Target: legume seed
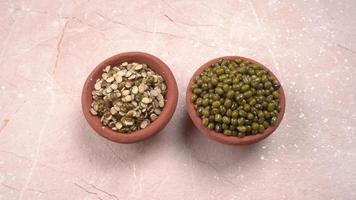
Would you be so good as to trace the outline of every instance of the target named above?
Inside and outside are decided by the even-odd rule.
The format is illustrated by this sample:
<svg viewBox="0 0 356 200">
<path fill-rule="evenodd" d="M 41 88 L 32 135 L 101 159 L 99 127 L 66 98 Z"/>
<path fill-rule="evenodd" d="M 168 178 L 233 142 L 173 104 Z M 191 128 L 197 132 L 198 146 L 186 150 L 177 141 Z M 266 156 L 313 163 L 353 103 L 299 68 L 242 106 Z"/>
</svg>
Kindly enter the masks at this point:
<svg viewBox="0 0 356 200">
<path fill-rule="evenodd" d="M 142 102 L 145 104 L 147 104 L 151 102 L 151 100 L 149 98 L 145 97 L 143 99 L 142 97 Z"/>
</svg>

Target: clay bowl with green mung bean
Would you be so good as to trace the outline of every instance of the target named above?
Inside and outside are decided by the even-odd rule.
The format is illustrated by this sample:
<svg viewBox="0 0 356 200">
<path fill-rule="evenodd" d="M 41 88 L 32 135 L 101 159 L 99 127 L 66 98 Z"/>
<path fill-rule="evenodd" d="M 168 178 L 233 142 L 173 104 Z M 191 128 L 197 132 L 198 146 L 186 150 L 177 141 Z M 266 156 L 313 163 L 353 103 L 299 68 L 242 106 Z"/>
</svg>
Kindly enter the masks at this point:
<svg viewBox="0 0 356 200">
<path fill-rule="evenodd" d="M 174 113 L 177 105 L 178 97 L 178 89 L 176 81 L 170 69 L 165 63 L 155 56 L 141 52 L 127 52 L 112 56 L 99 64 L 90 74 L 86 80 L 83 88 L 81 101 L 84 115 L 90 126 L 100 135 L 112 141 L 120 143 L 134 143 L 148 138 L 156 134 L 164 128 L 170 120 Z"/>
<path fill-rule="evenodd" d="M 285 95 L 282 87 L 276 76 L 265 66 L 258 62 L 248 58 L 236 56 L 227 56 L 214 59 L 201 66 L 193 75 L 188 85 L 186 93 L 186 103 L 189 116 L 199 131 L 209 137 L 222 143 L 234 145 L 243 145 L 255 143 L 271 135 L 277 128 L 281 122 L 285 111 Z"/>
</svg>

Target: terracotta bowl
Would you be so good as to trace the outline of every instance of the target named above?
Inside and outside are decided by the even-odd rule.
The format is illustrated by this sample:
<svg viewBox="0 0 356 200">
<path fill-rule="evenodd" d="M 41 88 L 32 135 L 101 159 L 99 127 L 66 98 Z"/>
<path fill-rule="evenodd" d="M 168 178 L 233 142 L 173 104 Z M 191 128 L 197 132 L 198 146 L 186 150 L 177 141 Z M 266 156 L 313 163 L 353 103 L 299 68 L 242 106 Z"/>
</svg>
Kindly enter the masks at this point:
<svg viewBox="0 0 356 200">
<path fill-rule="evenodd" d="M 152 55 L 140 52 L 128 52 L 115 55 L 103 61 L 91 72 L 85 82 L 82 93 L 82 108 L 85 118 L 93 129 L 100 135 L 112 141 L 120 143 L 132 143 L 140 141 L 150 137 L 156 134 L 165 127 L 170 120 L 174 113 L 177 105 L 178 97 L 178 90 L 176 81 L 170 69 L 163 61 Z M 165 80 L 167 86 L 166 103 L 159 117 L 146 128 L 127 134 L 119 133 L 110 129 L 110 128 L 103 126 L 99 117 L 91 115 L 90 110 L 92 100 L 91 91 L 94 89 L 94 85 L 97 79 L 101 75 L 104 68 L 109 65 L 121 64 L 123 62 L 131 62 L 146 63 L 153 70 L 162 76 Z"/>
<path fill-rule="evenodd" d="M 194 82 L 195 82 L 195 78 L 199 75 L 207 68 L 218 61 L 218 60 L 222 58 L 230 60 L 237 59 L 246 60 L 252 63 L 257 64 L 267 69 L 269 69 L 265 66 L 258 62 L 248 58 L 236 56 L 226 56 L 224 57 L 216 58 L 206 63 L 199 68 L 194 74 L 190 80 L 186 93 L 186 102 L 188 113 L 194 124 L 199 130 L 202 133 L 213 139 L 226 144 L 237 145 L 244 145 L 254 143 L 259 141 L 265 138 L 274 132 L 281 122 L 284 115 L 285 109 L 285 95 L 282 86 L 279 88 L 280 96 L 280 106 L 281 108 L 278 116 L 277 123 L 273 126 L 269 127 L 261 134 L 251 135 L 243 137 L 230 136 L 226 136 L 221 133 L 216 132 L 212 130 L 210 130 L 202 124 L 202 121 L 194 107 L 194 106 L 190 99 L 192 94 L 191 87 Z M 276 76 L 269 70 L 269 74 L 277 80 Z"/>
</svg>

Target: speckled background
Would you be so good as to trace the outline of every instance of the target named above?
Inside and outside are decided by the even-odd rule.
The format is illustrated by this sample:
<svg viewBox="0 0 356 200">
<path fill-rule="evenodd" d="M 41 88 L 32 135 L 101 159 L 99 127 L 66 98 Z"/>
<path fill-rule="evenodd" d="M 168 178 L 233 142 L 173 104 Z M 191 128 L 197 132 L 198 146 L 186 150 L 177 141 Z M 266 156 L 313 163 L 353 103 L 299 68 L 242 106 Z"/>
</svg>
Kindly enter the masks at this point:
<svg viewBox="0 0 356 200">
<path fill-rule="evenodd" d="M 179 0 L 126 1 L 70 0 L 55 1 L 43 0 L 22 1 L 2 0 L 0 7 L 0 199 L 171 199 L 175 200 L 186 199 L 334 199 L 351 200 L 356 199 L 356 107 L 355 103 L 356 83 L 356 0 L 269 1 L 255 0 L 245 1 L 201 0 L 197 1 Z M 254 145 L 239 147 L 220 144 L 198 133 L 186 115 L 184 100 L 185 91 L 190 76 L 200 65 L 213 58 L 225 55 L 239 55 L 253 58 L 269 67 L 280 79 L 286 92 L 287 106 L 284 120 L 276 132 L 265 140 Z M 84 79 L 98 63 L 114 54 L 126 51 L 143 51 L 156 55 L 169 65 L 176 77 L 180 92 L 178 107 L 171 121 L 161 133 L 145 142 L 129 145 L 112 143 L 95 134 L 86 122 L 81 111 L 80 96 Z"/>
</svg>

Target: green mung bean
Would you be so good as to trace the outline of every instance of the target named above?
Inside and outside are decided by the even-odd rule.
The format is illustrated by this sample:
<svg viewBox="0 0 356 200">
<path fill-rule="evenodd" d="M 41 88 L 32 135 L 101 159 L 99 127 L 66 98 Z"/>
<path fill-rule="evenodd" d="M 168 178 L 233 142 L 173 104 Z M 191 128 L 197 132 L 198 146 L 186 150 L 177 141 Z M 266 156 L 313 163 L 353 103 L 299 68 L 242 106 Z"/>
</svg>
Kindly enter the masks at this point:
<svg viewBox="0 0 356 200">
<path fill-rule="evenodd" d="M 239 59 L 232 60 L 220 59 L 219 61 L 203 71 L 196 79 L 196 82 L 191 86 L 192 94 L 190 98 L 202 120 L 203 125 L 210 129 L 228 136 L 235 136 L 242 137 L 264 132 L 268 127 L 276 124 L 278 114 L 280 109 L 279 104 L 280 93 L 279 92 L 279 82 L 273 78 L 263 66 Z"/>
</svg>

